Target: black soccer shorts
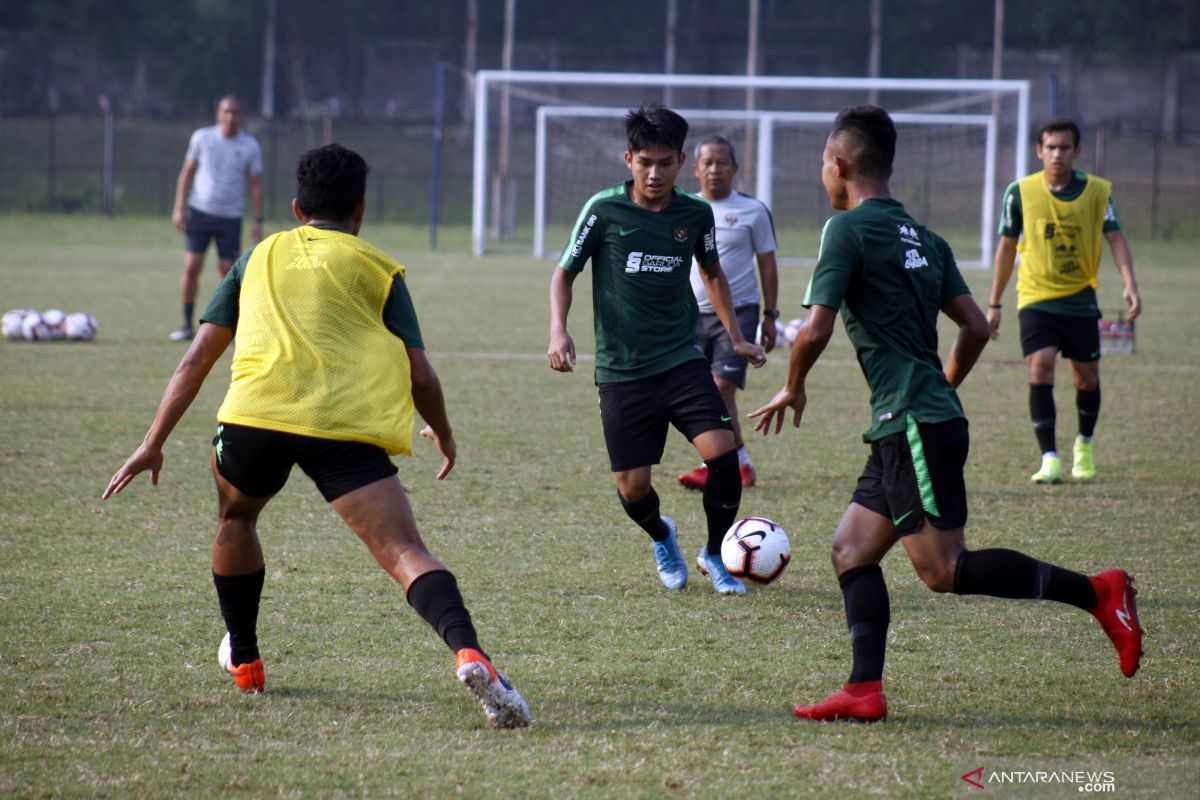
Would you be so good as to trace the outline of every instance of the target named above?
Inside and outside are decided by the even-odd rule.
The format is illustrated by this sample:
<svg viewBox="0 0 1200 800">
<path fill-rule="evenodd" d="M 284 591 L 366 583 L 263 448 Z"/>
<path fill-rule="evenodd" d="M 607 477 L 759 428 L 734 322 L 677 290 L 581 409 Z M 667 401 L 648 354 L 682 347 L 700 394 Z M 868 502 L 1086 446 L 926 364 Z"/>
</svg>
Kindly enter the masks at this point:
<svg viewBox="0 0 1200 800">
<path fill-rule="evenodd" d="M 712 376 L 736 384 L 739 389 L 744 389 L 749 361 L 747 357 L 741 356 L 734 352 L 731 338 L 716 313 L 701 313 L 697 329 L 697 337 L 704 355 L 710 365 Z M 739 306 L 735 311 L 737 323 L 744 339 L 749 342 L 756 342 L 759 314 L 759 307 L 755 305 Z"/>
<path fill-rule="evenodd" d="M 1100 341 L 1096 317 L 1063 315 L 1029 308 L 1019 311 L 1018 316 L 1023 356 L 1027 356 L 1047 347 L 1052 347 L 1071 360 L 1085 363 L 1098 361 L 1100 357 Z"/>
<path fill-rule="evenodd" d="M 367 443 L 326 439 L 232 424 L 221 423 L 213 442 L 216 455 L 217 469 L 221 476 L 244 494 L 256 498 L 270 497 L 282 489 L 288 479 L 292 466 L 297 464 L 312 479 L 326 501 L 331 502 L 351 491 L 396 474 L 398 470 L 382 448 Z"/>
<path fill-rule="evenodd" d="M 715 429 L 732 430 L 731 418 L 703 360 L 694 359 L 657 375 L 634 381 L 599 384 L 601 419 L 612 471 L 619 472 L 660 463 L 665 446 L 669 425 L 674 425 L 690 442 L 699 434 Z"/>
<path fill-rule="evenodd" d="M 909 414 L 907 430 L 886 436 L 871 443 L 871 452 L 851 501 L 889 518 L 900 536 L 916 533 L 923 528 L 926 520 L 940 528 L 959 528 L 965 526 L 968 515 L 964 477 L 964 470 L 969 448 L 968 424 L 964 417 L 939 423 L 919 423 Z"/>
<path fill-rule="evenodd" d="M 236 260 L 239 256 L 242 225 L 242 219 L 221 217 L 207 214 L 189 206 L 185 228 L 186 239 L 185 248 L 187 252 L 204 254 L 210 241 L 215 239 L 219 259 Z"/>
</svg>

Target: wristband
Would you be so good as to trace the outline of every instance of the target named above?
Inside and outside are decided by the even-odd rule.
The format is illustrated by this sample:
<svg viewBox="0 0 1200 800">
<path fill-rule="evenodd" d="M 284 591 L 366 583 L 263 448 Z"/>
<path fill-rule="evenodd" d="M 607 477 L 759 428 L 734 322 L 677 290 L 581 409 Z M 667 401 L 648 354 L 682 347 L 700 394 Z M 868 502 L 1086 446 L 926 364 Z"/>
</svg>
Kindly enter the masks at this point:
<svg viewBox="0 0 1200 800">
<path fill-rule="evenodd" d="M 1003 308 L 1001 304 L 989 304 L 988 308 L 991 309 L 999 309 Z"/>
</svg>

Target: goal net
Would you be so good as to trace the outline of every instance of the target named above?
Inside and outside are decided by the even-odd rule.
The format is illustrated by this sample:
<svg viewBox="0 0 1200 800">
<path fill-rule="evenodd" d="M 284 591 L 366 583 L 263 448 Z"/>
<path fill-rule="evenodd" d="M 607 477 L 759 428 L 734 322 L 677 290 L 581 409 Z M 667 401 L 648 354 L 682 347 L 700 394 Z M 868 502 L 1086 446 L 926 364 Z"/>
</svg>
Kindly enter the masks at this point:
<svg viewBox="0 0 1200 800">
<path fill-rule="evenodd" d="M 629 177 L 621 156 L 626 146 L 621 118 L 630 107 L 659 101 L 679 111 L 690 123 L 688 159 L 677 183 L 687 191 L 699 190 L 690 168 L 693 144 L 707 134 L 722 134 L 736 146 L 739 164 L 737 189 L 760 197 L 772 210 L 779 241 L 778 255 L 785 263 L 815 259 L 823 222 L 833 213 L 819 180 L 821 152 L 831 123 L 840 108 L 870 101 L 889 109 L 899 131 L 893 191 L 915 217 L 948 239 L 963 266 L 990 265 L 996 202 L 1006 184 L 1026 172 L 1029 89 L 1027 81 L 879 79 L 484 71 L 476 75 L 474 162 L 472 210 L 474 253 L 516 247 L 541 257 L 557 257 L 582 204 L 597 191 Z"/>
</svg>

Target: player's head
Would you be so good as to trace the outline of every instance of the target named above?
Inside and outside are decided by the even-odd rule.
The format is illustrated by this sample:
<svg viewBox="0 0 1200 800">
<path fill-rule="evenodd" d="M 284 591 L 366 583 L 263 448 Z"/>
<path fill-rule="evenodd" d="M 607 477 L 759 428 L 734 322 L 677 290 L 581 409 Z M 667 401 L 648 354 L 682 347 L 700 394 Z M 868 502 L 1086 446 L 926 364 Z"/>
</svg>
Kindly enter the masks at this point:
<svg viewBox="0 0 1200 800">
<path fill-rule="evenodd" d="M 685 119 L 671 110 L 656 104 L 649 104 L 633 109 L 626 115 L 625 123 L 628 145 L 624 157 L 633 177 L 633 193 L 635 202 L 643 200 L 656 204 L 668 198 L 673 190 L 676 177 L 685 160 L 683 149 L 689 126 Z"/>
<path fill-rule="evenodd" d="M 1071 172 L 1075 158 L 1080 154 L 1080 130 L 1075 122 L 1065 117 L 1055 117 L 1048 120 L 1039 127 L 1038 132 L 1036 150 L 1037 156 L 1042 163 L 1045 171 L 1057 183 Z"/>
<path fill-rule="evenodd" d="M 721 199 L 729 195 L 733 188 L 733 180 L 738 168 L 734 145 L 725 137 L 714 134 L 701 139 L 695 146 L 693 168 L 693 172 L 699 180 L 702 193 L 708 200 Z"/>
<path fill-rule="evenodd" d="M 244 120 L 245 110 L 239 98 L 233 95 L 226 95 L 219 100 L 217 105 L 216 118 L 223 134 L 227 137 L 235 136 L 240 129 Z"/>
<path fill-rule="evenodd" d="M 299 158 L 296 172 L 297 188 L 293 209 L 299 221 L 322 220 L 348 225 L 352 233 L 357 233 L 365 207 L 366 176 L 369 170 L 365 161 L 359 154 L 335 143 L 308 151 Z"/>
<path fill-rule="evenodd" d="M 896 129 L 887 111 L 877 106 L 865 105 L 844 108 L 837 116 L 823 152 L 822 180 L 833 206 L 840 209 L 848 208 L 847 184 L 853 182 L 886 182 L 892 174 L 896 143 Z"/>
</svg>

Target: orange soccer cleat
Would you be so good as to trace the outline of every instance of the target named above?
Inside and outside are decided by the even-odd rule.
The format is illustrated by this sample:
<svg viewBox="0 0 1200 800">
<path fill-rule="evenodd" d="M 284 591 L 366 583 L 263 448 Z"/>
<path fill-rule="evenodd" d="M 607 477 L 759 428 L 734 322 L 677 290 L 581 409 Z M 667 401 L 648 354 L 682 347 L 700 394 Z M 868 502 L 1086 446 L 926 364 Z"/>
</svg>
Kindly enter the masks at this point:
<svg viewBox="0 0 1200 800">
<path fill-rule="evenodd" d="M 218 660 L 221 668 L 231 675 L 238 688 L 245 694 L 256 694 L 262 691 L 265 685 L 265 674 L 263 662 L 261 656 L 252 662 L 234 666 L 231 662 L 230 636 L 227 632 L 221 643 L 218 652 Z"/>
</svg>

